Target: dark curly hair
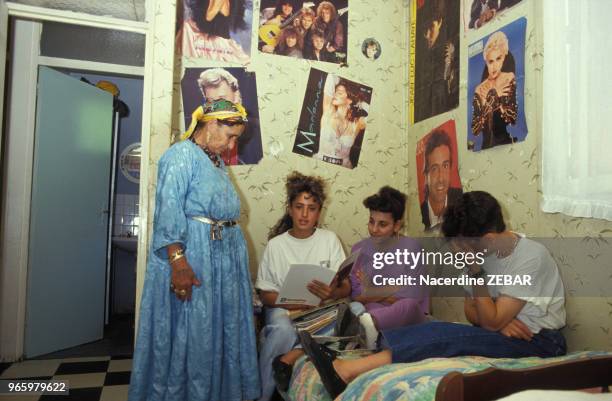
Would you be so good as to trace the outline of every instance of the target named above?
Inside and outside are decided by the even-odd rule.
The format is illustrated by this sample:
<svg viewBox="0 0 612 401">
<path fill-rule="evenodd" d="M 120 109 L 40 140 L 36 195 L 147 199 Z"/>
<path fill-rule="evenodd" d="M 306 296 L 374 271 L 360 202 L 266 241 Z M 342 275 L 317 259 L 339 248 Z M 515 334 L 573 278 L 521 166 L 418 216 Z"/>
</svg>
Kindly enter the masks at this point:
<svg viewBox="0 0 612 401">
<path fill-rule="evenodd" d="M 297 9 L 298 11 L 299 6 L 297 1 L 295 0 L 278 0 L 275 6 L 274 13 L 273 11 L 273 16 L 283 15 L 282 14 L 282 9 L 283 5 L 287 4 L 291 6 L 292 8 L 292 14 L 296 12 Z"/>
<path fill-rule="evenodd" d="M 292 26 L 289 26 L 283 29 L 282 29 L 280 34 L 278 38 L 276 50 L 279 54 L 284 55 L 288 55 L 290 50 L 287 46 L 286 39 L 293 36 L 296 40 L 296 47 L 301 51 L 303 48 L 303 36 L 299 34 L 296 28 Z"/>
<path fill-rule="evenodd" d="M 288 175 L 286 181 L 286 189 L 287 195 L 286 204 L 287 208 L 291 206 L 292 202 L 302 193 L 306 192 L 313 197 L 320 207 L 322 207 L 326 198 L 323 178 L 316 176 L 306 176 L 296 171 L 294 171 Z M 268 237 L 269 240 L 277 236 L 282 234 L 292 228 L 293 224 L 291 216 L 286 211 L 283 216 L 272 228 L 269 232 Z"/>
<path fill-rule="evenodd" d="M 401 220 L 404 214 L 407 197 L 405 194 L 389 186 L 383 186 L 377 193 L 366 198 L 363 202 L 364 206 L 371 211 L 375 211 L 392 214 L 394 221 Z"/>
<path fill-rule="evenodd" d="M 444 130 L 440 129 L 435 129 L 430 135 L 427 140 L 425 147 L 425 153 L 424 158 L 425 162 L 424 169 L 424 173 L 426 176 L 429 171 L 429 162 L 428 158 L 431 153 L 438 147 L 442 146 L 446 146 L 449 150 L 450 161 L 452 166 L 452 150 L 451 143 L 450 139 L 448 135 Z"/>
<path fill-rule="evenodd" d="M 417 19 L 420 30 L 426 30 L 431 25 L 433 21 L 437 21 L 442 20 L 446 17 L 446 0 L 429 0 L 420 7 L 417 12 Z"/>
<path fill-rule="evenodd" d="M 368 117 L 368 112 L 359 106 L 362 99 L 360 92 L 359 87 L 354 83 L 345 79 L 341 78 L 337 84 L 336 84 L 334 89 L 338 88 L 339 86 L 343 86 L 346 92 L 347 96 L 351 101 L 351 104 L 347 112 L 347 119 L 352 122 L 356 120 L 361 117 Z"/>
<path fill-rule="evenodd" d="M 465 193 L 453 204 L 448 206 L 444 215 L 444 220 L 442 224 L 442 231 L 445 237 L 454 237 L 458 236 L 469 237 L 481 237 L 488 233 L 497 233 L 505 231 L 506 227 L 503 218 L 500 205 L 496 199 L 488 193 L 483 191 L 473 191 Z"/>
<path fill-rule="evenodd" d="M 229 30 L 235 30 L 246 29 L 247 25 L 244 19 L 246 6 L 245 0 L 233 0 L 230 9 L 230 14 L 226 20 L 222 18 L 224 22 L 214 21 L 206 21 L 204 16 L 209 6 L 210 0 L 183 0 L 183 17 L 187 15 L 191 15 L 200 31 L 201 32 L 230 39 Z"/>
</svg>

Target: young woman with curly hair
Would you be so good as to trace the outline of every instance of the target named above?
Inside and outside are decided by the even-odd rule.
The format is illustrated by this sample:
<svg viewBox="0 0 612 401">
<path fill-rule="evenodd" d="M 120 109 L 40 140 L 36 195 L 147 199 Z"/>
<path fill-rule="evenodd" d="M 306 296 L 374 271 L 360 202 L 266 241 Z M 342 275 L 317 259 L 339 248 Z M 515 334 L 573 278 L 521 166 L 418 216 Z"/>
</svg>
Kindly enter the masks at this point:
<svg viewBox="0 0 612 401">
<path fill-rule="evenodd" d="M 369 211 L 368 228 L 369 237 L 362 240 L 352 247 L 352 253 L 359 251 L 359 255 L 353 266 L 350 276 L 351 284 L 351 310 L 357 315 L 366 335 L 367 346 L 371 349 L 375 348 L 380 331 L 421 323 L 427 320 L 426 316 L 429 312 L 429 299 L 427 287 L 419 285 L 401 286 L 380 285 L 380 280 L 411 276 L 416 279 L 425 272 L 423 265 L 387 264 L 382 269 L 376 267 L 375 254 L 382 252 L 391 253 L 408 251 L 415 253 L 421 251 L 421 245 L 414 239 L 400 234 L 407 196 L 396 189 L 385 185 L 376 193 L 364 199 L 363 204 Z"/>
<path fill-rule="evenodd" d="M 303 309 L 304 305 L 276 305 L 277 297 L 292 264 L 310 264 L 319 265 L 336 270 L 346 256 L 336 233 L 317 227 L 326 196 L 323 181 L 320 177 L 306 176 L 294 171 L 286 179 L 287 200 L 285 213 L 269 233 L 269 240 L 260 263 L 257 279 L 255 286 L 260 292 L 260 296 L 265 308 L 265 326 L 262 331 L 262 345 L 260 351 L 260 370 L 262 382 L 262 396 L 259 400 L 269 400 L 275 389 L 272 367 L 273 360 L 291 351 L 297 340 L 296 332 L 286 310 Z M 342 298 L 348 296 L 350 289 L 348 279 L 339 283 L 333 282 L 329 284 L 314 280 L 308 284 L 308 289 L 322 300 Z M 295 359 L 289 356 L 291 362 Z"/>
</svg>

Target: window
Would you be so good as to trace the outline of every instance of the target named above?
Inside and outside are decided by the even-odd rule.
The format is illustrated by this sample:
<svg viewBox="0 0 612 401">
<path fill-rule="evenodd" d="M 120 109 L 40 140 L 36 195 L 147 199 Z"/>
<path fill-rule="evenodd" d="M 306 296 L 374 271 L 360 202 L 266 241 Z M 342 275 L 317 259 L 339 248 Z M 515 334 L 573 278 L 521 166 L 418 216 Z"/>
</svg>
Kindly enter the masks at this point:
<svg viewBox="0 0 612 401">
<path fill-rule="evenodd" d="M 560 212 L 571 216 L 600 218 L 612 220 L 612 71 L 612 52 L 610 47 L 612 2 L 608 0 L 543 0 L 544 57 L 542 161 L 542 184 L 543 196 L 542 209 L 546 212 Z"/>
</svg>

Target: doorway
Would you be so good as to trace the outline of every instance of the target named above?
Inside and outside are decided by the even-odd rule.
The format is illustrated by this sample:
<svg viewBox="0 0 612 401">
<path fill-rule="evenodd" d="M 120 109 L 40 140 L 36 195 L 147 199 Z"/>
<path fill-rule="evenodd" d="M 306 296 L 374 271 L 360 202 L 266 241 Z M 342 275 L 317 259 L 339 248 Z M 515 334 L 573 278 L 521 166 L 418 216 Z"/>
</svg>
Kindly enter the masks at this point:
<svg viewBox="0 0 612 401">
<path fill-rule="evenodd" d="M 56 235 L 47 236 L 43 241 L 33 241 L 39 221 L 54 215 L 54 209 L 44 209 L 49 203 L 49 196 L 35 197 L 40 191 L 40 183 L 49 181 L 37 178 L 37 173 L 46 173 L 57 168 L 55 164 L 66 160 L 53 159 L 42 169 L 37 157 L 37 146 L 44 145 L 46 150 L 52 141 L 44 143 L 38 135 L 38 129 L 43 126 L 40 119 L 31 117 L 42 111 L 36 91 L 36 85 L 40 86 L 43 69 L 42 64 L 51 65 L 69 80 L 73 80 L 80 85 L 90 85 L 80 81 L 81 76 L 93 84 L 102 81 L 110 82 L 119 87 L 136 82 L 140 89 L 133 103 L 132 109 L 136 116 L 142 105 L 142 77 L 133 77 L 134 66 L 128 66 L 121 75 L 122 66 L 99 62 L 88 63 L 82 60 L 61 60 L 36 52 L 45 46 L 36 44 L 43 36 L 37 30 L 44 29 L 41 22 L 12 20 L 10 25 L 29 24 L 25 39 L 30 41 L 30 46 L 9 46 L 11 63 L 23 55 L 14 54 L 27 48 L 29 52 L 23 61 L 28 65 L 22 70 L 13 67 L 9 72 L 8 93 L 20 92 L 23 98 L 15 100 L 27 106 L 24 110 L 14 105 L 15 96 L 10 96 L 7 102 L 7 120 L 9 124 L 3 154 L 4 197 L 3 202 L 3 217 L 12 216 L 12 220 L 3 218 L 3 241 L 7 240 L 7 233 L 13 228 L 18 227 L 19 242 L 28 244 L 18 256 L 17 269 L 25 268 L 27 295 L 23 308 L 26 317 L 41 311 L 30 297 L 39 298 L 37 305 L 49 304 L 51 312 L 33 318 L 32 322 L 44 323 L 42 316 L 47 316 L 50 321 L 53 314 L 74 317 L 61 325 L 58 337 L 65 337 L 80 327 L 84 319 L 71 315 L 72 309 L 79 310 L 83 316 L 89 316 L 97 323 L 90 325 L 96 329 L 70 345 L 80 342 L 90 343 L 76 348 L 62 350 L 64 356 L 94 356 L 102 353 L 106 355 L 113 350 L 123 353 L 132 348 L 118 346 L 116 338 L 103 343 L 104 339 L 117 334 L 116 318 L 120 315 L 119 321 L 124 345 L 131 347 L 133 340 L 133 301 L 135 293 L 136 250 L 127 256 L 122 254 L 125 250 L 114 242 L 111 237 L 122 237 L 124 233 L 112 231 L 96 238 L 82 232 L 68 232 L 56 221 L 51 226 L 56 228 Z M 106 195 L 97 195 L 97 223 L 101 223 L 106 216 L 106 224 L 126 221 L 126 217 L 131 217 L 131 227 L 138 223 L 138 211 L 134 207 L 128 210 L 123 203 L 111 219 L 111 206 L 116 204 L 118 192 L 110 189 L 110 182 L 121 183 L 121 170 L 110 162 L 106 172 Z M 98 268 L 93 271 L 98 275 L 86 292 L 64 304 L 60 302 L 61 294 L 75 292 L 74 283 L 53 296 L 53 291 L 64 284 L 69 283 L 75 273 L 90 265 L 100 265 L 98 258 L 93 262 L 76 261 L 71 259 L 79 251 L 89 254 L 103 245 L 102 257 L 110 257 L 110 268 L 106 268 L 106 260 L 102 261 L 103 271 Z M 133 142 L 140 142 L 140 126 L 124 130 L 133 137 L 137 134 L 137 140 L 121 137 L 121 127 L 115 142 L 117 152 L 113 152 L 112 115 L 104 134 L 99 134 L 94 142 L 99 142 L 100 137 L 108 135 L 105 153 L 109 160 L 121 158 L 118 152 L 123 151 L 122 139 Z M 54 263 L 68 265 L 64 279 L 53 273 L 45 277 L 32 277 L 41 273 L 48 274 L 52 266 L 51 261 L 43 252 L 50 238 L 54 240 L 63 235 L 68 240 L 53 247 L 63 249 Z M 24 355 L 28 357 L 44 356 L 67 346 L 67 341 L 41 347 L 28 345 L 32 334 L 28 334 L 28 329 L 33 324 L 29 323 L 23 327 Z M 73 213 L 73 206 L 82 204 L 84 196 L 78 194 L 81 188 L 73 188 L 69 197 L 60 202 Z M 58 334 L 58 329 L 52 325 L 36 328 L 34 336 L 51 337 L 49 333 Z M 77 169 L 87 174 L 94 165 L 82 161 L 66 171 L 65 176 Z M 103 289 L 102 306 L 83 314 L 83 308 L 99 302 L 100 288 Z M 80 245 L 76 251 L 73 245 L 77 238 L 89 238 L 89 245 Z M 85 142 L 76 144 L 85 150 L 93 137 L 85 136 Z M 120 288 L 119 284 L 129 283 L 130 271 L 134 277 L 130 295 L 130 286 Z M 11 134 L 11 127 L 20 127 L 21 138 Z M 66 82 L 51 92 L 60 93 L 68 84 Z M 130 195 L 137 200 L 139 189 L 137 185 Z M 93 293 L 97 294 L 97 300 L 86 298 Z M 60 179 L 49 191 L 63 184 Z M 20 200 L 24 201 L 21 207 L 12 208 Z M 113 95 L 107 94 L 112 109 Z M 106 64 L 111 65 L 110 71 L 103 71 Z M 3 242 L 3 258 L 8 254 Z M 43 213 L 39 213 L 37 207 L 43 205 Z M 21 126 L 18 121 L 30 120 Z M 34 262 L 43 267 L 34 268 Z M 133 228 L 130 237 L 135 239 Z M 18 39 L 14 33 L 10 39 Z M 95 92 L 102 90 L 91 87 Z"/>
</svg>

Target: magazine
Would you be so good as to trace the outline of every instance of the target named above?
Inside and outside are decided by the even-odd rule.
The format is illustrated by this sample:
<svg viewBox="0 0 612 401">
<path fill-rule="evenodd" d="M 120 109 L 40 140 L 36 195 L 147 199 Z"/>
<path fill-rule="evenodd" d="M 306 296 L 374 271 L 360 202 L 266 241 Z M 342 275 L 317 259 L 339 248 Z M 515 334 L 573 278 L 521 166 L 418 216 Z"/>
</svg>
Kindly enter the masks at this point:
<svg viewBox="0 0 612 401">
<path fill-rule="evenodd" d="M 316 265 L 300 264 L 292 264 L 279 294 L 276 303 L 277 305 L 294 304 L 309 306 L 319 306 L 321 299 L 309 291 L 307 286 L 311 281 L 316 280 L 320 281 L 328 285 L 330 285 L 336 274 L 334 270 L 324 267 Z"/>
</svg>

